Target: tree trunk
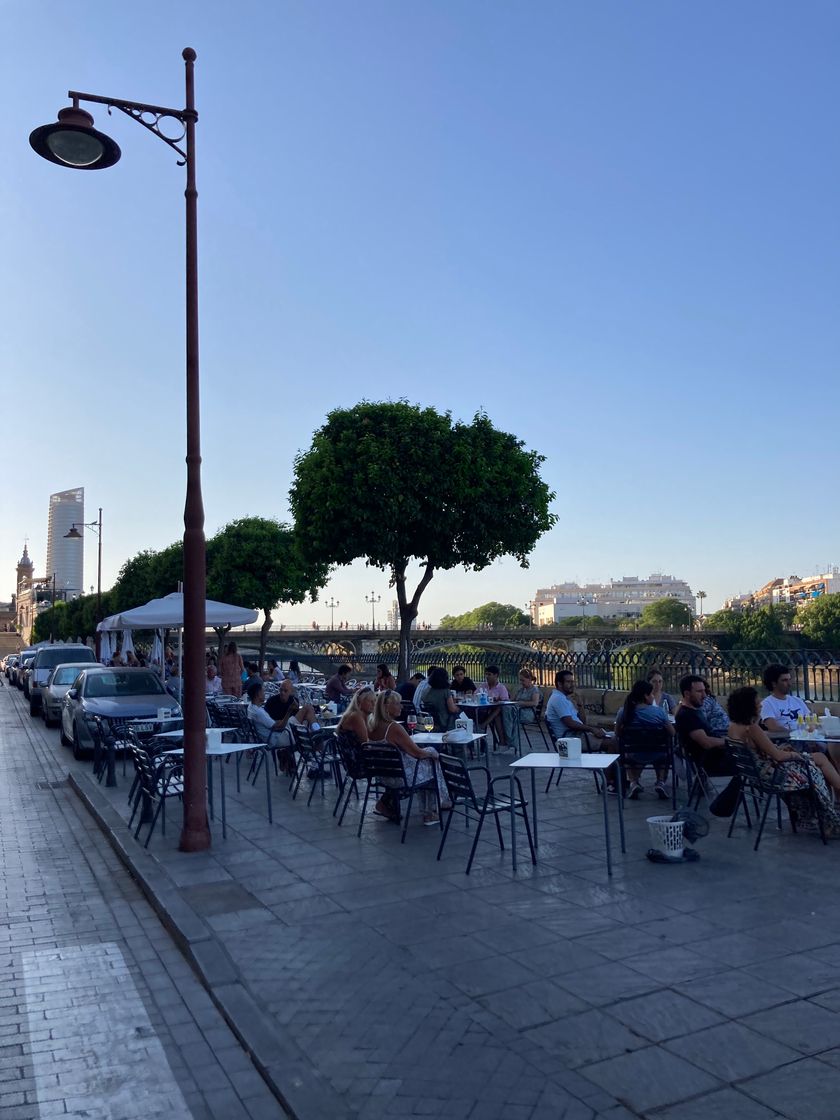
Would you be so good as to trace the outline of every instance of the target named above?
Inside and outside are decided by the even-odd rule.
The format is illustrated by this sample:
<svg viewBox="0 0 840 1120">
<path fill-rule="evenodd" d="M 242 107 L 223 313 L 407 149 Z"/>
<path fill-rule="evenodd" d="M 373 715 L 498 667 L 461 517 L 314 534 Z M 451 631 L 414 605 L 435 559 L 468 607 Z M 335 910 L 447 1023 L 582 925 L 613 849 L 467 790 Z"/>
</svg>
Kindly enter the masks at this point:
<svg viewBox="0 0 840 1120">
<path fill-rule="evenodd" d="M 270 610 L 264 609 L 265 619 L 260 632 L 259 671 L 262 673 L 265 661 L 266 646 L 268 634 L 273 624 L 273 620 Z"/>
<path fill-rule="evenodd" d="M 411 671 L 410 644 L 411 625 L 418 615 L 419 602 L 423 592 L 434 575 L 434 567 L 428 563 L 411 599 L 407 599 L 405 580 L 405 565 L 398 569 L 394 568 L 394 582 L 396 587 L 400 618 L 400 630 L 397 680 L 400 685 L 409 679 Z"/>
<path fill-rule="evenodd" d="M 217 666 L 221 659 L 223 650 L 223 641 L 224 637 L 231 629 L 230 625 L 226 625 L 224 626 L 218 626 L 213 628 L 217 637 L 218 645 L 216 652 Z"/>
</svg>

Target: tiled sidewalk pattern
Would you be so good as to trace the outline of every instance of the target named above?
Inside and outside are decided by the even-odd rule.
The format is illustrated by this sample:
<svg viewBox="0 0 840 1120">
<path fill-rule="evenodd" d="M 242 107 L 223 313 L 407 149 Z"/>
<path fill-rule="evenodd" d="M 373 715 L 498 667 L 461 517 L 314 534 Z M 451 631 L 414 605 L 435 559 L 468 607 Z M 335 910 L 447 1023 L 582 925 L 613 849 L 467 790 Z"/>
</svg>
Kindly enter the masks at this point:
<svg viewBox="0 0 840 1120">
<path fill-rule="evenodd" d="M 2 856 L 0 899 L 0 1120 L 39 1120 L 50 1116 L 93 1120 L 282 1120 L 283 1112 L 130 877 L 63 778 L 14 690 L 0 688 L 0 849 Z"/>
<path fill-rule="evenodd" d="M 151 848 L 198 912 L 204 915 L 262 1003 L 326 1073 L 353 1118 L 441 1116 L 474 1120 L 701 1120 L 719 1115 L 742 1120 L 836 1120 L 840 1113 L 840 980 L 833 975 L 840 936 L 840 902 L 834 891 L 837 843 L 824 849 L 817 838 L 769 830 L 757 855 L 743 826 L 727 841 L 724 822 L 714 822 L 697 864 L 661 867 L 643 858 L 649 843 L 644 817 L 661 810 L 652 797 L 627 805 L 628 849 L 610 882 L 604 873 L 601 810 L 590 779 L 569 774 L 546 796 L 539 788 L 541 856 L 536 870 L 523 861 L 515 875 L 488 827 L 473 874 L 463 875 L 469 836 L 459 824 L 440 863 L 435 861 L 438 832 L 413 826 L 403 847 L 394 826 L 372 818 L 357 840 L 355 805 L 339 830 L 329 797 L 291 800 L 281 779 L 275 779 L 275 825 L 268 826 L 261 787 L 234 794 L 232 766 L 228 786 L 229 836 L 223 843 L 217 824 L 212 852 L 187 857 L 175 851 L 175 836 L 155 836 Z M 62 766 L 71 762 L 52 732 L 37 731 Z M 125 782 L 111 800 L 125 813 Z"/>
</svg>

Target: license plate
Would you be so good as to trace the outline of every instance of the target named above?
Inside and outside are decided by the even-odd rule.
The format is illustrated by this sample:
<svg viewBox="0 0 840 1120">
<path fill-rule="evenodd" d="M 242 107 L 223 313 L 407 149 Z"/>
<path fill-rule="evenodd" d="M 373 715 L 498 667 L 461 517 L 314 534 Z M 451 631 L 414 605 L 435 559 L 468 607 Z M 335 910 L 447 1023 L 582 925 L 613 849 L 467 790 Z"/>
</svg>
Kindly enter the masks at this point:
<svg viewBox="0 0 840 1120">
<path fill-rule="evenodd" d="M 135 731 L 139 733 L 146 732 L 151 732 L 154 728 L 154 723 L 150 721 L 148 722 L 135 722 L 133 726 Z"/>
</svg>

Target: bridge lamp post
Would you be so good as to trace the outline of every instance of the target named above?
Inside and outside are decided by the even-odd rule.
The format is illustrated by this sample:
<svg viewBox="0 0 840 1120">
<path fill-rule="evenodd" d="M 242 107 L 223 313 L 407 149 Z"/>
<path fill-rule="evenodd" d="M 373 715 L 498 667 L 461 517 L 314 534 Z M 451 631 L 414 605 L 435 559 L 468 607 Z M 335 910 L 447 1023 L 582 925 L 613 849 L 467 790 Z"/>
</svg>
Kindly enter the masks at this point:
<svg viewBox="0 0 840 1120">
<path fill-rule="evenodd" d="M 116 142 L 93 127 L 93 116 L 78 105 L 82 101 L 120 110 L 174 150 L 185 168 L 186 362 L 186 449 L 187 481 L 184 517 L 184 645 L 183 685 L 184 707 L 184 817 L 179 847 L 183 851 L 203 851 L 211 846 L 206 802 L 205 706 L 204 701 L 206 607 L 206 561 L 203 500 L 201 486 L 196 162 L 195 157 L 195 129 L 198 118 L 194 94 L 195 50 L 186 47 L 182 53 L 185 64 L 185 108 L 173 108 L 69 90 L 72 106 L 59 110 L 58 121 L 35 129 L 28 139 L 35 152 L 50 162 L 78 170 L 98 170 L 114 165 L 122 154 Z"/>
<path fill-rule="evenodd" d="M 578 605 L 580 605 L 582 609 L 582 620 L 581 629 L 585 631 L 586 615 L 586 609 L 587 601 L 586 597 L 582 595 L 578 600 Z"/>
<path fill-rule="evenodd" d="M 331 611 L 331 630 L 334 630 L 334 609 L 340 606 L 340 602 L 335 600 L 331 596 L 331 600 L 325 604 Z"/>
<path fill-rule="evenodd" d="M 375 617 L 375 605 L 381 601 L 381 595 L 377 597 L 372 589 L 370 596 L 365 595 L 365 602 L 371 605 L 372 617 L 372 629 L 376 630 Z"/>
</svg>

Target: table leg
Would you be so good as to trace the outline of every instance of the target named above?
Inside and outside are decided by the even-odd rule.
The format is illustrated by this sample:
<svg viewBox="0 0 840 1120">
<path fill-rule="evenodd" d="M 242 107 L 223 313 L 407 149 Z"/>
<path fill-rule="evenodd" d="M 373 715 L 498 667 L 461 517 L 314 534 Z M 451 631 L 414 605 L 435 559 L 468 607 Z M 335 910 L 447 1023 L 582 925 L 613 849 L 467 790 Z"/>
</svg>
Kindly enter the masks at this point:
<svg viewBox="0 0 840 1120">
<path fill-rule="evenodd" d="M 532 812 L 533 834 L 534 845 L 535 849 L 538 847 L 538 826 L 537 815 L 536 792 L 536 770 L 532 767 L 530 776 L 531 780 Z"/>
<path fill-rule="evenodd" d="M 264 751 L 264 766 L 266 786 L 267 806 L 269 823 L 273 823 L 271 792 L 268 758 L 268 752 L 266 748 Z"/>
<path fill-rule="evenodd" d="M 110 743 L 107 747 L 107 766 L 106 787 L 113 788 L 117 786 L 116 771 L 116 747 L 114 743 Z"/>
<path fill-rule="evenodd" d="M 612 876 L 611 855 L 609 828 L 608 797 L 606 776 L 602 773 L 602 794 L 606 853 L 606 857 L 608 876 Z"/>
<path fill-rule="evenodd" d="M 240 770 L 241 752 L 237 752 L 235 757 L 236 773 L 236 787 L 237 793 L 241 793 L 240 776 Z"/>
<path fill-rule="evenodd" d="M 224 767 L 226 760 L 222 755 L 218 755 L 220 771 L 219 779 L 220 781 L 221 803 L 222 831 L 223 839 L 226 839 L 226 795 Z"/>
<path fill-rule="evenodd" d="M 212 756 L 207 755 L 208 789 L 207 791 L 208 795 L 209 811 L 210 819 L 214 820 L 214 800 L 213 779 Z"/>
<path fill-rule="evenodd" d="M 626 853 L 625 833 L 623 811 L 623 779 L 622 768 L 619 761 L 617 765 L 617 796 L 621 849 L 622 853 Z"/>
<path fill-rule="evenodd" d="M 514 777 L 511 775 L 509 782 L 510 786 L 510 805 L 511 827 L 511 841 L 512 869 L 516 872 L 516 829 L 515 796 Z"/>
</svg>

